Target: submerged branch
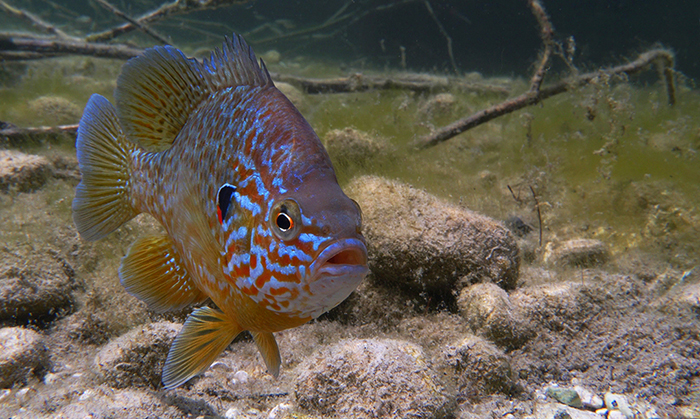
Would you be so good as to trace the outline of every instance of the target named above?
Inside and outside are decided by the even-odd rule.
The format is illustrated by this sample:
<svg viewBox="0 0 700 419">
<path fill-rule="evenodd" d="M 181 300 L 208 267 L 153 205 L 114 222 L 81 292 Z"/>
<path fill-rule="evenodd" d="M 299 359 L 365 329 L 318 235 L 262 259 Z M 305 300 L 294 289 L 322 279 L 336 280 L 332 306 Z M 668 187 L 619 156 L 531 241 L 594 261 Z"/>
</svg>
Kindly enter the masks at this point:
<svg viewBox="0 0 700 419">
<path fill-rule="evenodd" d="M 676 103 L 674 76 L 674 54 L 666 49 L 655 49 L 642 54 L 635 60 L 626 64 L 581 75 L 561 81 L 552 85 L 540 88 L 536 91 L 530 90 L 518 96 L 478 112 L 442 128 L 416 141 L 414 145 L 419 148 L 427 148 L 438 144 L 477 126 L 501 116 L 538 103 L 550 97 L 588 84 L 602 77 L 610 78 L 622 74 L 630 75 L 641 72 L 652 65 L 658 66 L 663 74 L 669 104 L 672 105 Z"/>
<path fill-rule="evenodd" d="M 12 140 L 29 137 L 31 138 L 41 136 L 52 134 L 76 134 L 78 129 L 78 124 L 67 125 L 63 125 L 51 127 L 42 126 L 42 127 L 21 128 L 13 126 L 9 126 L 10 124 L 0 122 L 0 127 L 8 124 L 9 128 L 0 129 L 0 138 Z"/>
<path fill-rule="evenodd" d="M 468 82 L 461 79 L 417 74 L 408 74 L 403 76 L 389 77 L 374 76 L 357 73 L 347 77 L 323 79 L 306 78 L 275 73 L 271 73 L 272 78 L 277 81 L 286 82 L 300 86 L 308 94 L 329 93 L 346 93 L 370 90 L 401 89 L 419 92 L 426 92 L 444 90 L 455 88 L 464 90 L 505 95 L 509 94 L 509 89 L 502 86 Z"/>
<path fill-rule="evenodd" d="M 52 38 L 44 38 L 29 36 L 19 36 L 15 34 L 0 33 L 0 59 L 8 59 L 8 60 L 44 58 L 62 54 L 88 55 L 98 57 L 107 58 L 128 59 L 140 54 L 142 50 L 125 45 L 115 44 L 110 44 L 92 43 L 75 40 L 68 40 Z"/>
</svg>

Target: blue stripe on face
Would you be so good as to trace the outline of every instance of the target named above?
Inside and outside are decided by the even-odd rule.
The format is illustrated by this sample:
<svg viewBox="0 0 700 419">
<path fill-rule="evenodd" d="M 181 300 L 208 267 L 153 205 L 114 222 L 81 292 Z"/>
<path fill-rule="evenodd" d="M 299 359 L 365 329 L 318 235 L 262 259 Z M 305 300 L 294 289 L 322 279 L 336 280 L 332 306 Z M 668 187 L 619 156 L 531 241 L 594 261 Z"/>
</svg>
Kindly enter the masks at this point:
<svg viewBox="0 0 700 419">
<path fill-rule="evenodd" d="M 314 251 L 317 251 L 320 245 L 328 239 L 325 237 L 318 236 L 308 233 L 303 233 L 301 234 L 300 234 L 298 239 L 300 242 L 307 243 L 312 243 Z"/>
<path fill-rule="evenodd" d="M 280 241 L 278 244 L 279 247 L 277 253 L 280 258 L 286 255 L 292 258 L 296 258 L 303 262 L 309 262 L 313 260 L 312 257 L 293 245 L 287 245 Z"/>
</svg>

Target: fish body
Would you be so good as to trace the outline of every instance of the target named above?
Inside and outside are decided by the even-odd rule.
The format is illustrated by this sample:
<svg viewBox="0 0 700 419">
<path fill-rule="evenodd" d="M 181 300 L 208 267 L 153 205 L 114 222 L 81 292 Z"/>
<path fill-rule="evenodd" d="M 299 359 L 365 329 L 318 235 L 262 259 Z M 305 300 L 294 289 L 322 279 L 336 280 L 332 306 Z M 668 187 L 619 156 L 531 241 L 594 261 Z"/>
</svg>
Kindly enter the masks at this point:
<svg viewBox="0 0 700 419">
<path fill-rule="evenodd" d="M 241 331 L 250 331 L 269 370 L 276 377 L 281 360 L 273 332 L 299 326 L 336 306 L 345 299 L 368 273 L 365 242 L 361 232 L 360 207 L 341 191 L 328 155 L 311 127 L 286 97 L 274 87 L 267 71 L 240 37 L 235 36 L 203 62 L 189 59 L 173 47 L 155 47 L 125 64 L 117 82 L 116 108 L 100 95 L 91 96 L 79 125 L 77 145 L 78 160 L 83 177 L 73 202 L 73 219 L 82 237 L 91 240 L 102 238 L 139 213 L 149 213 L 163 225 L 166 235 L 143 237 L 133 244 L 120 264 L 119 278 L 127 290 L 157 311 L 175 310 L 210 299 L 217 307 L 204 306 L 193 311 L 172 346 L 162 373 L 165 388 L 175 388 L 207 368 Z"/>
</svg>

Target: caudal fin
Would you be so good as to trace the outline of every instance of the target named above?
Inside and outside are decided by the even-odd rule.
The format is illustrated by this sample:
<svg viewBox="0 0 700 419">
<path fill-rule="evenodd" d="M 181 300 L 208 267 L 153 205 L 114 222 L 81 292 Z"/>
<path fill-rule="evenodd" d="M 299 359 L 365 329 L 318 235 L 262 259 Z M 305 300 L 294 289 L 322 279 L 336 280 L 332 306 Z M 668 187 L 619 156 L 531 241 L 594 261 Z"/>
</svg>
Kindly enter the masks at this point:
<svg viewBox="0 0 700 419">
<path fill-rule="evenodd" d="M 130 204 L 128 183 L 130 178 L 131 154 L 136 146 L 127 140 L 119 124 L 115 109 L 109 101 L 97 94 L 91 96 L 80 121 L 76 146 L 79 166 L 83 178 L 77 188 L 72 205 L 74 223 L 82 237 L 87 240 L 97 240 L 109 234 L 138 213 Z"/>
</svg>

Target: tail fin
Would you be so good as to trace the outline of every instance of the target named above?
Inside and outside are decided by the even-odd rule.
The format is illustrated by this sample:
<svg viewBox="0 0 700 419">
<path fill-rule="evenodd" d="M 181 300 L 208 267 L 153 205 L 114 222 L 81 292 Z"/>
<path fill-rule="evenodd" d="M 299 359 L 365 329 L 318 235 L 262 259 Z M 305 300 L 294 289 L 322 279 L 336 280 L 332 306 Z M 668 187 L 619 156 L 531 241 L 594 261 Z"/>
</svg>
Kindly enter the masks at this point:
<svg viewBox="0 0 700 419">
<path fill-rule="evenodd" d="M 95 94 L 91 96 L 80 121 L 76 146 L 79 166 L 83 178 L 77 188 L 72 205 L 74 223 L 82 237 L 87 240 L 97 240 L 107 235 L 139 213 L 131 205 L 129 197 L 129 185 L 131 166 L 131 153 L 137 147 L 127 140 L 119 124 L 115 109 L 111 103 L 103 97 Z"/>
</svg>

